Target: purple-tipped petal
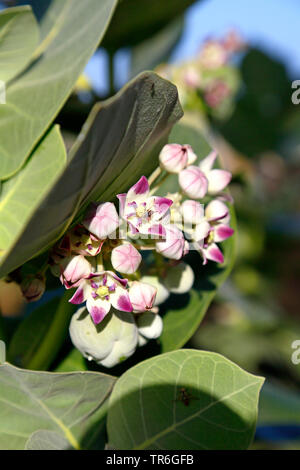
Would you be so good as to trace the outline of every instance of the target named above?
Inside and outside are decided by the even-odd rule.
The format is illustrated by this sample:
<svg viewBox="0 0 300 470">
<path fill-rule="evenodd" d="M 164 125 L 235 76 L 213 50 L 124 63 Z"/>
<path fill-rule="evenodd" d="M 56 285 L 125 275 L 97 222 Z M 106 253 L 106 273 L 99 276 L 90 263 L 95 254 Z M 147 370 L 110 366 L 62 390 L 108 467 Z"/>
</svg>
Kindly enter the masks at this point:
<svg viewBox="0 0 300 470">
<path fill-rule="evenodd" d="M 217 226 L 216 226 L 214 230 L 214 239 L 216 243 L 221 242 L 232 236 L 234 234 L 234 230 L 230 227 L 224 224 L 225 225 L 221 224 Z"/>
<path fill-rule="evenodd" d="M 106 312 L 102 307 L 93 306 L 91 309 L 90 314 L 95 324 L 98 324 L 103 320 L 107 313 Z"/>
<path fill-rule="evenodd" d="M 80 304 L 84 302 L 85 300 L 84 290 L 83 287 L 78 287 L 71 299 L 69 301 L 70 303 L 75 304 Z"/>
<path fill-rule="evenodd" d="M 130 300 L 128 293 L 124 292 L 126 293 L 124 293 L 118 297 L 117 304 L 117 308 L 122 311 L 128 312 L 132 312 L 133 311 L 133 307 Z"/>
<path fill-rule="evenodd" d="M 127 194 L 127 202 L 135 201 L 136 198 L 142 196 L 145 198 L 148 196 L 149 190 L 149 186 L 147 178 L 144 176 L 142 176 L 137 183 L 130 188 Z"/>
<path fill-rule="evenodd" d="M 152 199 L 154 199 L 154 204 L 155 210 L 156 212 L 157 210 L 161 217 L 165 215 L 173 203 L 174 202 L 170 199 L 163 197 L 156 196 Z"/>
<path fill-rule="evenodd" d="M 212 243 L 206 250 L 205 248 L 205 254 L 207 259 L 211 260 L 218 263 L 222 263 L 224 262 L 224 258 L 223 254 L 216 244 Z"/>
</svg>

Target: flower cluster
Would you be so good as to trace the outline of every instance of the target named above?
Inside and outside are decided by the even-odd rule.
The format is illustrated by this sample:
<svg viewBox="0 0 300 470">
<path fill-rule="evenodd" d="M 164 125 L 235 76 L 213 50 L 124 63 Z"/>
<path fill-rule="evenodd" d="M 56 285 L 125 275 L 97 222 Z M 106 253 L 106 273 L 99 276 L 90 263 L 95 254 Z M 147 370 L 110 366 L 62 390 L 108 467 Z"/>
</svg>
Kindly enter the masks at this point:
<svg viewBox="0 0 300 470">
<path fill-rule="evenodd" d="M 143 346 L 149 339 L 158 338 L 162 332 L 163 322 L 159 315 L 159 305 L 165 301 L 171 293 L 180 294 L 190 291 L 194 281 L 193 269 L 182 259 L 191 250 L 197 250 L 205 265 L 208 259 L 222 264 L 224 259 L 218 243 L 231 236 L 233 232 L 229 225 L 230 218 L 223 191 L 230 181 L 232 175 L 227 171 L 213 168 L 217 155 L 215 151 L 199 162 L 197 157 L 190 145 L 169 144 L 164 146 L 159 156 L 159 166 L 148 180 L 144 175 L 125 193 L 116 195 L 119 202 L 119 214 L 113 202 L 93 203 L 88 209 L 81 223 L 73 226 L 51 250 L 49 263 L 52 274 L 58 277 L 65 289 L 74 289 L 69 302 L 82 306 L 73 317 L 70 327 L 71 340 L 86 358 L 92 359 L 109 368 L 134 353 L 137 346 Z M 40 298 L 39 289 L 44 278 L 40 277 L 24 284 L 23 290 L 28 300 Z M 177 192 L 163 196 L 156 194 L 170 173 L 178 177 Z M 205 208 L 200 201 L 208 202 Z"/>
<path fill-rule="evenodd" d="M 245 44 L 237 32 L 233 30 L 227 33 L 223 39 L 210 39 L 206 40 L 194 59 L 179 65 L 162 65 L 156 70 L 159 74 L 175 83 L 178 89 L 181 103 L 185 109 L 192 110 L 196 109 L 202 112 L 207 112 L 221 118 L 225 116 L 229 113 L 232 106 L 232 99 L 238 88 L 239 80 L 236 68 L 230 64 L 232 59 L 235 54 L 245 49 Z"/>
</svg>

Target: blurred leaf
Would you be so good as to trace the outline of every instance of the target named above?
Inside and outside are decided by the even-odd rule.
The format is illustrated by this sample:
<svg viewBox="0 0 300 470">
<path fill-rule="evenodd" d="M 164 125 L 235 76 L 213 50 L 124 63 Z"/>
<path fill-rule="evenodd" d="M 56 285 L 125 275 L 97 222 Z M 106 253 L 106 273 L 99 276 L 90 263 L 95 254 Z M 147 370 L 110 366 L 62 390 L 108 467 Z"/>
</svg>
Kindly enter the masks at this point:
<svg viewBox="0 0 300 470">
<path fill-rule="evenodd" d="M 144 70 L 151 70 L 161 63 L 167 61 L 169 56 L 176 45 L 183 31 L 184 19 L 182 16 L 174 20 L 153 36 L 140 43 L 133 47 L 131 57 L 131 76 L 134 76 Z"/>
<path fill-rule="evenodd" d="M 108 416 L 108 428 L 109 444 L 112 448 L 121 450 L 160 449 L 196 449 L 245 449 L 250 445 L 256 425 L 258 396 L 264 379 L 249 374 L 225 358 L 217 354 L 193 350 L 183 350 L 169 353 L 147 360 L 128 370 L 117 382 L 110 398 Z M 187 402 L 180 400 L 182 388 L 187 395 Z"/>
<path fill-rule="evenodd" d="M 227 140 L 238 150 L 246 155 L 251 157 L 261 152 L 276 148 L 279 140 L 281 126 L 283 125 L 284 117 L 291 107 L 291 99 L 290 82 L 284 65 L 257 49 L 251 49 L 244 57 L 241 67 L 242 80 L 244 84 L 240 97 L 237 102 L 235 110 L 230 119 L 223 124 L 214 123 Z"/>
<path fill-rule="evenodd" d="M 7 87 L 6 99 L 7 103 L 0 107 L 1 144 L 0 155 L 0 179 L 6 179 L 16 173 L 22 166 L 37 143 L 65 102 L 82 70 L 103 36 L 116 4 L 116 0 L 104 0 L 99 4 L 99 0 L 87 0 L 80 2 L 73 0 L 60 1 L 54 0 L 45 14 L 51 16 L 53 7 L 57 16 L 52 28 L 36 51 L 34 56 L 35 60 L 27 70 Z M 58 3 L 60 7 L 60 12 L 58 17 Z"/>
<path fill-rule="evenodd" d="M 0 12 L 0 80 L 7 82 L 17 75 L 28 63 L 38 43 L 39 36 L 39 32 L 36 20 L 29 6 L 8 9 Z"/>
<path fill-rule="evenodd" d="M 299 392 L 297 392 L 281 386 L 266 382 L 262 389 L 259 410 L 259 424 L 263 426 L 270 425 L 280 425 L 284 424 L 289 425 L 300 424 L 300 401 Z"/>
<path fill-rule="evenodd" d="M 19 366 L 29 369 L 40 370 L 47 370 L 55 358 L 65 340 L 68 333 L 70 318 L 76 307 L 69 303 L 68 300 L 72 294 L 68 291 L 60 298 L 55 298 L 47 303 L 40 306 L 24 319 L 15 332 L 11 340 L 8 351 L 8 360 Z"/>
<path fill-rule="evenodd" d="M 60 174 L 52 188 L 24 227 L 23 232 L 10 252 L 6 256 L 0 269 L 0 277 L 16 268 L 54 243 L 64 232 L 78 213 L 82 214 L 89 202 L 99 200 L 113 200 L 117 194 L 128 189 L 142 174 L 149 175 L 157 165 L 157 155 L 164 144 L 173 125 L 182 115 L 175 86 L 152 73 L 144 73 L 128 84 L 114 97 L 94 107 L 70 153 L 67 166 Z"/>
<path fill-rule="evenodd" d="M 203 270 L 202 260 L 199 254 L 195 253 L 190 263 L 195 273 L 196 281 L 193 288 L 189 294 L 171 299 L 165 304 L 164 309 L 165 313 L 163 317 L 164 327 L 160 341 L 163 353 L 169 351 L 182 347 L 191 337 L 195 333 L 218 289 L 226 279 L 232 270 L 235 258 L 235 235 L 221 244 L 225 259 L 224 265 L 217 265 L 211 261 Z M 178 123 L 174 128 L 170 135 L 169 142 L 175 142 L 183 144 L 189 143 L 193 148 L 199 158 L 205 157 L 211 149 L 207 142 L 199 132 L 195 129 Z M 160 194 L 164 191 L 174 192 L 177 184 L 177 176 L 175 175 L 167 179 L 160 189 Z M 236 221 L 233 207 L 231 206 L 231 225 L 236 231 Z"/>
<path fill-rule="evenodd" d="M 71 449 L 80 448 L 81 444 L 89 435 L 95 415 L 100 419 L 100 413 L 106 400 L 111 392 L 115 379 L 109 375 L 90 372 L 82 372 L 63 374 L 20 370 L 6 363 L 0 366 L 0 399 L 2 403 L 0 409 L 0 450 L 18 450 L 26 448 L 47 448 L 60 445 L 64 448 L 67 440 Z M 43 434 L 32 434 L 43 429 Z"/>
<path fill-rule="evenodd" d="M 0 198 L 0 260 L 5 259 L 7 255 L 22 233 L 28 221 L 42 202 L 66 164 L 66 156 L 65 147 L 58 126 L 54 126 L 51 130 L 40 143 L 30 158 L 25 165 L 16 175 L 2 183 L 2 188 Z"/>
<path fill-rule="evenodd" d="M 106 34 L 102 45 L 106 48 L 113 51 L 122 47 L 133 46 L 151 37 L 161 29 L 165 27 L 170 21 L 184 12 L 186 8 L 195 2 L 195 0 L 128 0 L 122 0 L 119 4 Z"/>
</svg>

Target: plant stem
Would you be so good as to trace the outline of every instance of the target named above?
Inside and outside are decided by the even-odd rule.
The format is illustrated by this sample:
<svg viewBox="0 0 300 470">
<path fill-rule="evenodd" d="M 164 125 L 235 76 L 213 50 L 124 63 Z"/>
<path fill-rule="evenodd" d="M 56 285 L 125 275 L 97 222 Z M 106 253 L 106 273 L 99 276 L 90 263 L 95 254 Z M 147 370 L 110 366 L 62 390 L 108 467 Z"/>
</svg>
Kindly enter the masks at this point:
<svg viewBox="0 0 300 470">
<path fill-rule="evenodd" d="M 47 370 L 55 358 L 61 347 L 65 339 L 69 325 L 71 316 L 74 310 L 74 306 L 67 301 L 72 297 L 72 293 L 68 289 L 61 298 L 52 323 L 47 333 L 35 354 L 27 365 L 27 369 L 38 370 Z"/>
<path fill-rule="evenodd" d="M 162 171 L 160 167 L 158 166 L 153 172 L 148 179 L 149 185 L 152 185 L 155 181 L 160 175 Z"/>
</svg>

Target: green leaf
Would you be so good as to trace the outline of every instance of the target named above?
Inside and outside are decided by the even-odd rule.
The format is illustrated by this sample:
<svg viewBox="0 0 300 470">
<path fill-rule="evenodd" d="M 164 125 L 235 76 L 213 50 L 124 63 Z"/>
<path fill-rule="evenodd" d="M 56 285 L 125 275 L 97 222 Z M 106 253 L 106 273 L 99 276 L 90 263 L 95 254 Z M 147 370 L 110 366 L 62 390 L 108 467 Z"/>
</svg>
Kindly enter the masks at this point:
<svg viewBox="0 0 300 470">
<path fill-rule="evenodd" d="M 89 440 L 91 431 L 95 432 L 95 415 L 100 420 L 105 408 L 105 402 L 111 392 L 115 379 L 109 375 L 90 372 L 80 372 L 63 374 L 20 370 L 6 363 L 0 366 L 0 450 L 17 450 L 26 448 L 48 448 L 61 442 L 65 445 L 67 440 L 70 449 L 80 448 L 84 442 Z M 42 430 L 42 434 L 32 434 Z"/>
<path fill-rule="evenodd" d="M 163 314 L 164 328 L 160 340 L 162 352 L 167 352 L 180 348 L 190 339 L 197 329 L 202 321 L 209 306 L 216 294 L 218 289 L 224 282 L 232 270 L 235 258 L 235 243 L 236 237 L 235 235 L 221 244 L 221 248 L 223 252 L 225 260 L 223 265 L 217 265 L 211 261 L 203 269 L 201 257 L 198 253 L 192 253 L 188 260 L 194 270 L 196 280 L 193 288 L 190 293 L 183 296 L 173 296 L 164 306 Z M 170 135 L 169 142 L 174 142 L 184 144 L 189 143 L 193 148 L 200 160 L 210 152 L 211 148 L 201 134 L 194 128 L 177 123 Z M 170 176 L 160 189 L 160 194 L 168 192 L 166 191 L 174 192 L 177 184 L 177 176 Z M 231 216 L 231 226 L 236 230 L 236 219 L 233 207 L 229 204 Z"/>
<path fill-rule="evenodd" d="M 186 8 L 195 2 L 195 0 L 128 0 L 124 0 L 119 3 L 113 18 L 106 34 L 102 45 L 110 50 L 116 50 L 121 47 L 132 46 L 151 37 L 175 18 L 184 12 Z"/>
<path fill-rule="evenodd" d="M 158 450 L 197 449 L 246 449 L 250 444 L 256 427 L 258 396 L 264 379 L 245 372 L 236 365 L 218 354 L 193 350 L 181 350 L 161 355 L 141 363 L 129 370 L 117 381 L 109 401 L 108 424 L 109 445 L 115 449 L 127 450 L 148 449 Z M 182 400 L 181 388 L 187 396 L 187 401 Z"/>
<path fill-rule="evenodd" d="M 6 99 L 7 104 L 0 106 L 1 145 L 0 152 L 0 179 L 5 179 L 11 176 L 20 169 L 39 140 L 51 123 L 65 102 L 83 68 L 95 50 L 105 31 L 116 5 L 116 0 L 86 0 L 82 3 L 75 0 L 55 0 L 46 13 L 46 17 L 53 14 L 52 7 L 57 12 L 57 4 L 60 3 L 60 13 L 52 27 L 40 45 L 34 56 L 35 60 L 27 70 L 7 87 Z"/>
<path fill-rule="evenodd" d="M 73 220 L 78 211 L 82 214 L 89 201 L 102 199 L 107 201 L 115 199 L 116 194 L 126 190 L 139 179 L 142 174 L 148 175 L 157 165 L 159 151 L 164 144 L 173 125 L 183 115 L 178 100 L 177 90 L 175 86 L 152 73 L 146 72 L 127 84 L 115 97 L 95 106 L 90 115 L 69 155 L 67 166 L 62 172 L 47 196 L 23 229 L 23 232 L 10 252 L 3 256 L 0 277 L 16 268 L 54 243 L 64 232 Z"/>
<path fill-rule="evenodd" d="M 174 20 L 153 36 L 137 45 L 133 47 L 131 58 L 131 76 L 134 76 L 144 70 L 149 70 L 153 69 L 161 63 L 166 61 L 177 43 L 183 31 L 184 19 L 182 16 Z"/>
<path fill-rule="evenodd" d="M 68 440 L 54 431 L 50 431 L 38 430 L 32 434 L 26 443 L 25 450 L 70 450 L 70 444 Z"/>
<path fill-rule="evenodd" d="M 52 363 L 68 335 L 70 319 L 76 308 L 74 305 L 68 302 L 73 293 L 67 290 L 62 297 L 53 299 L 47 303 L 40 306 L 24 319 L 15 332 L 10 343 L 8 353 L 8 360 L 16 365 L 27 369 L 42 370 L 47 370 Z"/>
<path fill-rule="evenodd" d="M 17 75 L 28 63 L 38 43 L 39 37 L 39 29 L 35 18 L 29 6 L 11 8 L 0 12 L 0 80 L 7 82 Z"/>
<path fill-rule="evenodd" d="M 13 177 L 3 182 L 0 200 L 0 260 L 5 258 L 16 241 L 20 236 L 30 218 L 37 208 L 41 203 L 55 182 L 58 176 L 66 164 L 66 156 L 65 147 L 58 126 L 54 126 L 51 130 L 40 143 L 30 158 L 22 169 Z"/>
</svg>

